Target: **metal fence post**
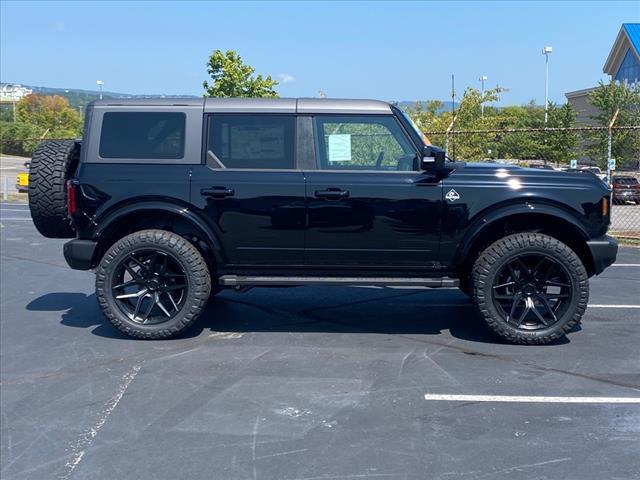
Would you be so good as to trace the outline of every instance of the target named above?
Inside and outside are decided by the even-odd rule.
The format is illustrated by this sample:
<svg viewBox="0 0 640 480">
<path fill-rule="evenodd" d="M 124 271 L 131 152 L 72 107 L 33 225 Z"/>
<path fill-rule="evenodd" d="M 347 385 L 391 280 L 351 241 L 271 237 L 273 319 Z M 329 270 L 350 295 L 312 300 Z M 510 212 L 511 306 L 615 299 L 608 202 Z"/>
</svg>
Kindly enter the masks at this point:
<svg viewBox="0 0 640 480">
<path fill-rule="evenodd" d="M 607 159 L 607 183 L 611 186 L 611 169 L 610 169 L 612 154 L 612 136 L 613 126 L 616 120 L 619 113 L 619 109 L 616 109 L 612 118 L 608 126 L 608 136 Z"/>
</svg>

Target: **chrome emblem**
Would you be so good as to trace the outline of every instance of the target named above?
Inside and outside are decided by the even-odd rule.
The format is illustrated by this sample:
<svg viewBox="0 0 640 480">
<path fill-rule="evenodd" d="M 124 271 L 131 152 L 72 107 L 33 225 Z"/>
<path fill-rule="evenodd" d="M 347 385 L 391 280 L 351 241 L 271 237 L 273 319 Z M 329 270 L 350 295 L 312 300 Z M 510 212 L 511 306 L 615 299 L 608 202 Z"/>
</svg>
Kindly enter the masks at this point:
<svg viewBox="0 0 640 480">
<path fill-rule="evenodd" d="M 460 195 L 453 189 L 452 189 L 446 194 L 445 198 L 451 202 L 455 202 L 456 200 L 460 199 Z"/>
</svg>

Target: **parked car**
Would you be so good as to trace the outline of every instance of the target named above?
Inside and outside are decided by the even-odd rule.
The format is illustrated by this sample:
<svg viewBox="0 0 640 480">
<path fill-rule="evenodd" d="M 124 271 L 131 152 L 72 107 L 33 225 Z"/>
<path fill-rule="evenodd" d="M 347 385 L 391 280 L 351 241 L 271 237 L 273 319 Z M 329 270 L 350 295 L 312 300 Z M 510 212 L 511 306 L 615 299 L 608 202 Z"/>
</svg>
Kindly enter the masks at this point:
<svg viewBox="0 0 640 480">
<path fill-rule="evenodd" d="M 545 164 L 529 164 L 529 168 L 541 169 L 546 170 L 555 170 L 553 167 L 553 166 Z"/>
<path fill-rule="evenodd" d="M 18 192 L 23 193 L 29 192 L 28 191 L 29 176 L 28 171 L 30 167 L 30 162 L 28 161 L 23 163 L 28 172 L 22 172 L 17 175 L 16 180 L 16 188 Z"/>
<path fill-rule="evenodd" d="M 602 180 L 606 180 L 607 176 L 607 174 L 602 172 L 600 168 L 598 167 L 581 167 L 580 169 L 584 171 L 587 171 L 592 173 Z"/>
<path fill-rule="evenodd" d="M 323 99 L 207 99 L 96 100 L 87 109 L 83 141 L 44 141 L 34 152 L 30 171 L 29 202 L 34 224 L 45 237 L 74 238 L 64 245 L 64 255 L 71 268 L 96 271 L 96 296 L 104 313 L 114 326 L 132 337 L 148 339 L 168 338 L 182 333 L 196 321 L 211 296 L 226 288 L 278 287 L 308 285 L 349 285 L 457 287 L 473 298 L 480 319 L 499 336 L 512 343 L 545 344 L 570 332 L 580 321 L 588 304 L 589 277 L 600 273 L 616 259 L 617 242 L 606 235 L 610 219 L 610 189 L 592 176 L 504 165 L 447 161 L 443 151 L 427 143 L 402 110 L 380 101 Z"/>
<path fill-rule="evenodd" d="M 630 176 L 615 176 L 612 178 L 613 196 L 613 203 L 622 204 L 629 202 L 640 204 L 640 183 L 637 178 Z"/>
</svg>

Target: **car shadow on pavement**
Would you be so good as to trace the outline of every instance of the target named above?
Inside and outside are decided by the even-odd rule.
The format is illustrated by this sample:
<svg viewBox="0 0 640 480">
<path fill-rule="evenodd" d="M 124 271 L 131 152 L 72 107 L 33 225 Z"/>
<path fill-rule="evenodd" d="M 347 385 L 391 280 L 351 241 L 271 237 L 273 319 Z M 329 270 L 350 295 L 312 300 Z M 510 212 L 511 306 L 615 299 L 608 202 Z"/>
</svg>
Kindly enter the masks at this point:
<svg viewBox="0 0 640 480">
<path fill-rule="evenodd" d="M 125 339 L 129 338 L 114 327 L 110 323 L 103 314 L 99 307 L 98 303 L 94 294 L 87 295 L 83 293 L 58 292 L 46 294 L 31 301 L 26 307 L 27 310 L 32 311 L 61 312 L 60 323 L 63 325 L 80 328 L 86 328 L 97 327 L 91 332 L 97 335 L 112 338 Z"/>
<path fill-rule="evenodd" d="M 290 333 L 365 333 L 419 335 L 437 336 L 446 331 L 456 338 L 474 342 L 499 344 L 504 343 L 483 326 L 469 299 L 459 292 L 443 297 L 426 294 L 422 291 L 401 292 L 390 290 L 375 292 L 375 297 L 358 289 L 347 293 L 348 301 L 333 300 L 330 289 L 321 289 L 315 297 L 315 301 L 308 302 L 304 297 L 291 300 L 284 289 L 262 289 L 258 294 L 241 294 L 233 292 L 223 292 L 210 302 L 195 325 L 182 334 L 180 338 L 199 337 L 203 331 L 233 333 L 283 332 Z M 119 339 L 130 339 L 110 324 L 100 309 L 94 294 L 60 292 L 47 294 L 33 300 L 25 307 L 30 311 L 61 312 L 60 323 L 72 327 L 89 329 L 93 327 L 92 333 L 97 336 Z M 568 343 L 569 339 L 563 338 L 552 344 Z"/>
</svg>

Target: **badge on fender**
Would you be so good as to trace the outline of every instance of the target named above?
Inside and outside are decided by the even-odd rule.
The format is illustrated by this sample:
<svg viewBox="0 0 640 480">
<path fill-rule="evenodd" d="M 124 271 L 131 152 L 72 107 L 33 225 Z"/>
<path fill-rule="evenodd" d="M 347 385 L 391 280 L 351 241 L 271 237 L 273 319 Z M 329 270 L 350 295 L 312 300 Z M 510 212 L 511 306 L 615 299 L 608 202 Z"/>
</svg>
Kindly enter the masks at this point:
<svg viewBox="0 0 640 480">
<path fill-rule="evenodd" d="M 459 199 L 460 199 L 460 195 L 453 189 L 452 189 L 445 195 L 445 199 L 449 200 L 450 202 L 454 202 Z"/>
</svg>

